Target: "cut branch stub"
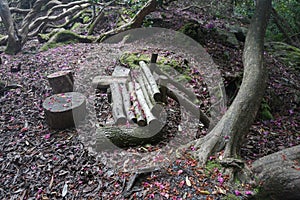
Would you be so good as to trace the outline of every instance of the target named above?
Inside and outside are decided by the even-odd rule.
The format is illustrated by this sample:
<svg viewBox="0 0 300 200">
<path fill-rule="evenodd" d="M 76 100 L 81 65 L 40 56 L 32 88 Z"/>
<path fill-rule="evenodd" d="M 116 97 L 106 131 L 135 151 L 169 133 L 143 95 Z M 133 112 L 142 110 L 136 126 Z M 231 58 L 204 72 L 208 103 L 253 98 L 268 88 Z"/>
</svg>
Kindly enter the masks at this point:
<svg viewBox="0 0 300 200">
<path fill-rule="evenodd" d="M 62 93 L 67 92 L 71 92 L 73 91 L 74 81 L 72 71 L 68 70 L 66 71 L 59 71 L 51 74 L 47 76 L 49 83 L 52 89 L 54 94 Z"/>
<path fill-rule="evenodd" d="M 45 99 L 43 103 L 44 113 L 45 111 L 46 120 L 49 126 L 54 129 L 62 129 L 74 126 L 76 124 L 85 118 L 86 110 L 86 100 L 85 96 L 79 93 L 75 92 L 67 92 L 69 93 L 56 94 L 49 97 Z"/>
</svg>

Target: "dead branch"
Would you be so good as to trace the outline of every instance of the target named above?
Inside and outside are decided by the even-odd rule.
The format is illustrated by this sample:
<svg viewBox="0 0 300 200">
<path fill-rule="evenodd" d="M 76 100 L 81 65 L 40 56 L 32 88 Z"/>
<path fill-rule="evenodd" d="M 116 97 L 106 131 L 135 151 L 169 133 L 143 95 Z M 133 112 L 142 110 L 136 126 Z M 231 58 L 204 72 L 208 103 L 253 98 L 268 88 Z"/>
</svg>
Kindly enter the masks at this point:
<svg viewBox="0 0 300 200">
<path fill-rule="evenodd" d="M 105 8 L 106 8 L 110 5 L 116 1 L 114 0 L 107 3 L 107 4 L 102 7 L 98 13 L 96 18 L 93 20 L 91 22 L 87 27 L 88 27 L 88 35 L 92 35 L 96 26 L 104 16 L 104 12 Z"/>
<path fill-rule="evenodd" d="M 37 18 L 36 20 L 29 25 L 29 31 L 31 31 L 35 29 L 40 26 L 44 26 L 49 22 L 57 21 L 62 19 L 77 12 L 90 6 L 90 4 L 83 4 L 81 5 L 77 5 L 56 16 L 49 16 L 49 15 Z"/>
<path fill-rule="evenodd" d="M 115 29 L 108 31 L 107 32 L 100 35 L 97 41 L 100 42 L 107 38 L 111 36 L 127 30 L 130 29 L 141 27 L 142 24 L 144 19 L 149 13 L 153 12 L 156 8 L 157 4 L 156 0 L 149 0 L 134 17 L 127 23 Z"/>
<path fill-rule="evenodd" d="M 22 9 L 15 7 L 11 7 L 9 8 L 11 13 L 13 14 L 14 13 L 22 14 L 26 14 L 30 12 L 30 9 Z"/>
</svg>

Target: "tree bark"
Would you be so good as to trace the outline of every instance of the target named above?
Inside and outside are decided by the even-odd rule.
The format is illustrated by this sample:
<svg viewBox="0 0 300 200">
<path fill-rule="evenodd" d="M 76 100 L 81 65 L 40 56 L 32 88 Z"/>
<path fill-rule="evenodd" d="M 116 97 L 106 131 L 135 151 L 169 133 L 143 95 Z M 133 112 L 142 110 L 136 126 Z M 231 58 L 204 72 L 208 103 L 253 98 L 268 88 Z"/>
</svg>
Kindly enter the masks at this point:
<svg viewBox="0 0 300 200">
<path fill-rule="evenodd" d="M 260 0 L 257 4 L 255 14 L 253 18 L 247 34 L 243 57 L 244 69 L 244 75 L 240 89 L 236 97 L 226 113 L 212 130 L 209 134 L 193 143 L 198 150 L 196 151 L 200 164 L 205 164 L 210 155 L 224 149 L 224 158 L 238 158 L 240 154 L 240 147 L 242 139 L 248 131 L 254 120 L 266 87 L 266 69 L 263 63 L 263 49 L 265 32 L 271 8 L 271 0 Z"/>
<path fill-rule="evenodd" d="M 252 164 L 252 170 L 261 183 L 261 190 L 255 195 L 254 199 L 275 199 L 296 200 L 300 199 L 300 145 L 298 145 L 264 157 L 259 159 Z"/>
<path fill-rule="evenodd" d="M 86 100 L 85 96 L 77 92 L 67 92 L 69 93 L 61 94 L 56 94 L 49 97 L 45 99 L 43 103 L 44 113 L 45 111 L 46 120 L 49 126 L 54 129 L 63 129 L 74 126 L 84 119 L 86 114 Z"/>
<path fill-rule="evenodd" d="M 124 147 L 134 146 L 138 145 L 147 144 L 151 143 L 152 144 L 159 142 L 163 139 L 163 132 L 160 132 L 154 135 L 152 134 L 152 130 L 147 126 L 145 127 L 128 128 L 108 127 L 102 127 L 97 129 L 97 132 L 95 140 L 96 142 L 92 146 L 97 152 L 104 151 L 108 150 L 113 147 L 115 147 L 111 145 L 113 144 L 121 148 Z"/>
<path fill-rule="evenodd" d="M 72 71 L 68 70 L 64 71 L 59 71 L 51 74 L 47 76 L 48 80 L 53 92 L 53 94 L 63 93 L 68 92 L 72 92 L 73 90 L 74 84 L 74 80 Z"/>
<path fill-rule="evenodd" d="M 7 46 L 5 52 L 9 54 L 15 54 L 21 51 L 22 46 L 21 43 L 22 39 L 17 30 L 14 22 L 12 18 L 11 12 L 10 12 L 7 0 L 2 0 L 4 1 L 0 1 L 0 16 L 2 19 L 8 34 Z"/>
</svg>

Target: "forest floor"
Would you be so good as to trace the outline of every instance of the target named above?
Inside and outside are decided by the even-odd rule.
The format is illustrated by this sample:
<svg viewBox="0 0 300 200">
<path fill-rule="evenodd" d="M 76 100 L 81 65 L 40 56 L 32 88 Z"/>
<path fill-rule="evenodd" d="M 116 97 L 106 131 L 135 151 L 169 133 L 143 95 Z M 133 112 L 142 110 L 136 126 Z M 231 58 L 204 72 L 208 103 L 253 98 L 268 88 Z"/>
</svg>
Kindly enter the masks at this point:
<svg viewBox="0 0 300 200">
<path fill-rule="evenodd" d="M 50 73 L 60 70 L 72 69 L 75 73 L 75 79 L 84 79 L 90 80 L 94 75 L 109 74 L 116 64 L 113 56 L 117 57 L 123 52 L 117 47 L 113 47 L 107 44 L 71 44 L 41 52 L 35 51 L 40 45 L 35 39 L 27 43 L 22 53 L 12 56 L 1 54 L 2 62 L 0 66 L 1 81 L 18 84 L 23 87 L 5 92 L 0 98 L 0 199 L 122 199 L 126 187 L 133 175 L 127 172 L 123 172 L 107 166 L 102 160 L 97 158 L 87 150 L 79 138 L 79 134 L 76 129 L 68 129 L 59 131 L 50 129 L 46 123 L 42 106 L 43 100 L 51 95 L 51 90 L 46 77 Z M 299 72 L 283 64 L 267 52 L 265 53 L 266 63 L 269 73 L 268 86 L 264 98 L 273 116 L 271 120 L 262 120 L 259 115 L 253 124 L 242 148 L 243 159 L 249 164 L 259 158 L 285 148 L 300 144 L 300 114 L 299 110 L 300 96 L 300 79 Z M 171 162 L 170 165 L 140 177 L 131 190 L 128 199 L 170 199 L 174 200 L 185 199 L 221 199 L 227 194 L 231 194 L 239 199 L 244 199 L 253 192 L 253 187 L 248 184 L 238 184 L 234 186 L 227 184 L 228 178 L 215 165 L 209 170 L 198 167 L 196 161 L 188 155 L 184 155 Z M 243 71 L 242 58 L 243 44 L 236 47 L 230 47 L 213 37 L 208 39 L 204 47 L 212 57 L 224 76 Z M 17 72 L 11 72 L 11 68 L 20 65 L 21 69 Z M 225 51 L 228 53 L 226 59 L 222 59 Z M 81 71 L 88 71 L 83 78 Z M 132 47 L 131 51 L 136 51 L 136 47 Z M 216 19 L 214 23 L 222 23 Z M 131 151 L 138 150 L 132 147 Z M 89 122 L 92 127 L 96 125 Z M 94 97 L 90 96 L 87 101 Z M 185 15 L 190 16 L 190 12 Z"/>
</svg>

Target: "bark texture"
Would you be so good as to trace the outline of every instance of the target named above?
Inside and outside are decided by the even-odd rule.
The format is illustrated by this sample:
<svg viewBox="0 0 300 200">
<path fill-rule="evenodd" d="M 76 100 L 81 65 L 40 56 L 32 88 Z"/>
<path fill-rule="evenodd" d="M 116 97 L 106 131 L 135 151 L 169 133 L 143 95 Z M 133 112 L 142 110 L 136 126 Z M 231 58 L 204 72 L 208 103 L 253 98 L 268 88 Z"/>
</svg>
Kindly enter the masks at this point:
<svg viewBox="0 0 300 200">
<path fill-rule="evenodd" d="M 239 158 L 241 141 L 249 129 L 255 117 L 265 90 L 266 84 L 266 70 L 263 61 L 263 49 L 265 32 L 271 8 L 271 0 L 260 0 L 257 5 L 255 14 L 250 25 L 246 40 L 243 57 L 244 69 L 244 75 L 240 89 L 236 97 L 226 113 L 208 135 L 197 141 L 195 145 L 198 149 L 196 152 L 201 164 L 205 164 L 208 158 L 211 154 L 224 149 L 224 158 Z"/>
<path fill-rule="evenodd" d="M 300 145 L 298 145 L 264 157 L 254 162 L 252 166 L 252 170 L 261 182 L 261 189 L 254 199 L 275 199 L 296 200 L 300 199 Z"/>
<path fill-rule="evenodd" d="M 8 4 L 7 0 L 2 0 L 4 1 L 0 1 L 0 16 L 2 19 L 6 29 L 8 33 L 7 46 L 5 52 L 9 54 L 14 54 L 20 51 L 21 49 L 21 43 L 22 39 L 17 30 L 13 20 L 11 14 Z"/>
</svg>

